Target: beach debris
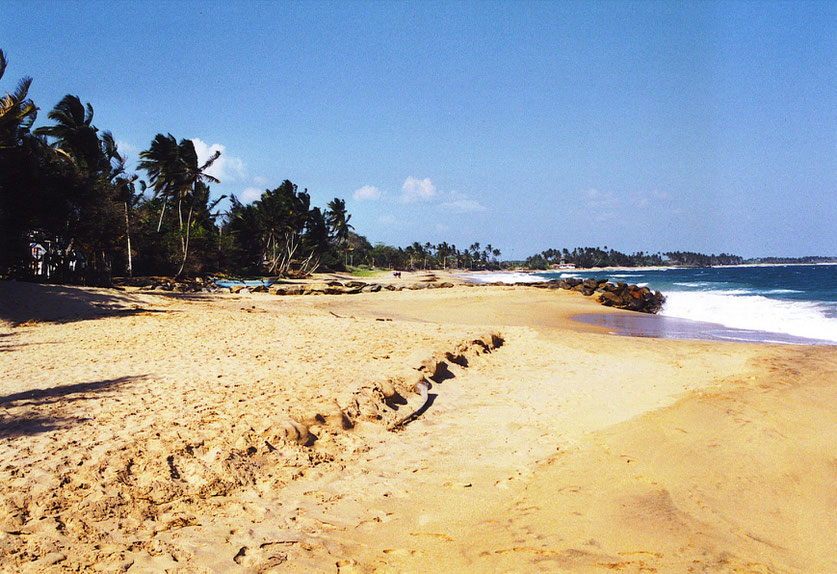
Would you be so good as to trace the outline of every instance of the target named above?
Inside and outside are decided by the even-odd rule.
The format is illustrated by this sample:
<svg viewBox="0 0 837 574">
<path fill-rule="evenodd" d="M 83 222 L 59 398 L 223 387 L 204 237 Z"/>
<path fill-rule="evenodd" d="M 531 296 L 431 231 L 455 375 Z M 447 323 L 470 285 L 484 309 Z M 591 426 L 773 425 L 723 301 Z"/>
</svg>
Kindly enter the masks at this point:
<svg viewBox="0 0 837 574">
<path fill-rule="evenodd" d="M 415 385 L 415 389 L 420 394 L 422 401 L 418 408 L 409 413 L 408 415 L 396 421 L 388 430 L 394 430 L 407 424 L 419 416 L 426 410 L 429 400 L 429 383 L 425 379 Z"/>
</svg>

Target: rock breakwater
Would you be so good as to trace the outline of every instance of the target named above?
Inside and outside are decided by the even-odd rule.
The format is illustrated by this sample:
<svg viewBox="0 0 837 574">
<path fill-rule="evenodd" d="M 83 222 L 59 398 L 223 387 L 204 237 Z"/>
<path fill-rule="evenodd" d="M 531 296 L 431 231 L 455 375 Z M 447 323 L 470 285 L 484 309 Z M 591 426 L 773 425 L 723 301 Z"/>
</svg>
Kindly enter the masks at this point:
<svg viewBox="0 0 837 574">
<path fill-rule="evenodd" d="M 606 279 L 587 278 L 583 280 L 579 278 L 567 278 L 527 284 L 535 288 L 560 289 L 578 292 L 585 296 L 599 295 L 597 299 L 602 305 L 646 313 L 655 314 L 661 309 L 666 299 L 660 291 L 653 291 L 644 286 L 630 285 L 623 282 L 612 283 Z"/>
</svg>

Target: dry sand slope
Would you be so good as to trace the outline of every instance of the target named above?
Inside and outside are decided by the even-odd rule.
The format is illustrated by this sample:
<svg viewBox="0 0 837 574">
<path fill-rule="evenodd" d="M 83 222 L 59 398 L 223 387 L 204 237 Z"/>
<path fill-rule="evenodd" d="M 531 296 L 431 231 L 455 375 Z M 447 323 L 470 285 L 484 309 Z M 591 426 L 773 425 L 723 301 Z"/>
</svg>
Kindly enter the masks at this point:
<svg viewBox="0 0 837 574">
<path fill-rule="evenodd" d="M 599 571 L 835 571 L 837 457 L 834 406 L 837 354 L 832 348 L 782 347 L 616 338 L 567 321 L 570 314 L 599 308 L 580 296 L 515 288 L 470 288 L 333 297 L 280 298 L 267 295 L 201 297 L 5 284 L 0 286 L 0 556 L 5 570 L 243 571 Z M 419 418 L 397 431 L 386 430 L 422 402 L 410 389 L 421 378 L 431 379 L 430 406 Z"/>
</svg>

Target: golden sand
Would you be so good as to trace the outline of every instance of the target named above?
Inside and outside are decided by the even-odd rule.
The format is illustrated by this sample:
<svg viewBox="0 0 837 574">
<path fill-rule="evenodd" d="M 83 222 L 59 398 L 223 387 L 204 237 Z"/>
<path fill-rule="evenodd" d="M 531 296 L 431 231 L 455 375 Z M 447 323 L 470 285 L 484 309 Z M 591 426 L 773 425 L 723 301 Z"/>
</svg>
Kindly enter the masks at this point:
<svg viewBox="0 0 837 574">
<path fill-rule="evenodd" d="M 569 319 L 573 314 L 608 311 L 576 293 L 517 287 L 472 287 L 335 296 L 197 295 L 31 285 L 0 282 L 0 563 L 7 571 L 360 572 L 704 571 L 837 572 L 837 348 L 619 338 Z M 405 427 L 396 423 L 423 405 L 414 383 L 430 379 L 429 406 Z"/>
</svg>

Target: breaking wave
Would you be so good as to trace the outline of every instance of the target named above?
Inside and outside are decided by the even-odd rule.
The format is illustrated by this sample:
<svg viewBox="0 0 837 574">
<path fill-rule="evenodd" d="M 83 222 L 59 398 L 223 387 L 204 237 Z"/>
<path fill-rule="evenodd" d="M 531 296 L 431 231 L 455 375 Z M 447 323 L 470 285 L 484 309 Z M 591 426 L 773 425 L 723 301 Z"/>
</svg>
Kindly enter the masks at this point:
<svg viewBox="0 0 837 574">
<path fill-rule="evenodd" d="M 660 314 L 664 316 L 674 317 L 722 325 L 733 328 L 785 334 L 805 338 L 837 343 L 837 307 L 818 302 L 775 299 L 759 295 L 745 294 L 747 290 L 728 290 L 724 291 L 673 291 L 666 293 L 667 300 Z"/>
</svg>

